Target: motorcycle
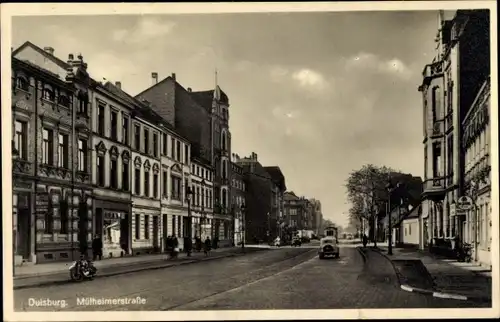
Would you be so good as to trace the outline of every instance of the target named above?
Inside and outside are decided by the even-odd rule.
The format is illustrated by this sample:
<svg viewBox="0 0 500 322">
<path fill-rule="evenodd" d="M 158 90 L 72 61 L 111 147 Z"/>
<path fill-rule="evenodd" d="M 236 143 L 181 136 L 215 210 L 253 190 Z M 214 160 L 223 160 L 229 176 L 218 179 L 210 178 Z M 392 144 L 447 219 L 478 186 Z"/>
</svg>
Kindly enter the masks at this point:
<svg viewBox="0 0 500 322">
<path fill-rule="evenodd" d="M 82 260 L 78 260 L 73 263 L 69 268 L 70 274 L 70 278 L 74 281 L 81 281 L 85 279 L 91 279 L 95 277 L 97 272 L 97 268 L 89 261 Z"/>
</svg>

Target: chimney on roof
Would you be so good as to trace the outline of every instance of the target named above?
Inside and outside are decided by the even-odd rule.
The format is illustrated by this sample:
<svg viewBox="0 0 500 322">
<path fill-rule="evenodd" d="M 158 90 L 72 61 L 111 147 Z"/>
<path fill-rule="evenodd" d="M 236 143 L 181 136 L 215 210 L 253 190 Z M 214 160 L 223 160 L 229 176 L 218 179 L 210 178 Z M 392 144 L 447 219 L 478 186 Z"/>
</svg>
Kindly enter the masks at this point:
<svg viewBox="0 0 500 322">
<path fill-rule="evenodd" d="M 187 90 L 187 91 L 191 93 L 192 92 L 192 88 L 188 87 Z M 174 77 L 174 79 L 175 79 L 175 78 Z"/>
<path fill-rule="evenodd" d="M 158 73 L 156 72 L 152 72 L 151 76 L 152 78 L 152 84 L 153 86 L 157 84 L 158 82 Z"/>
<path fill-rule="evenodd" d="M 121 82 L 120 81 L 116 81 L 115 84 L 116 87 L 120 89 L 121 89 Z"/>
<path fill-rule="evenodd" d="M 44 51 L 51 55 L 55 54 L 54 53 L 54 48 L 52 47 L 44 47 Z"/>
<path fill-rule="evenodd" d="M 174 81 L 176 81 L 176 74 L 174 73 L 172 73 L 171 76 Z"/>
</svg>

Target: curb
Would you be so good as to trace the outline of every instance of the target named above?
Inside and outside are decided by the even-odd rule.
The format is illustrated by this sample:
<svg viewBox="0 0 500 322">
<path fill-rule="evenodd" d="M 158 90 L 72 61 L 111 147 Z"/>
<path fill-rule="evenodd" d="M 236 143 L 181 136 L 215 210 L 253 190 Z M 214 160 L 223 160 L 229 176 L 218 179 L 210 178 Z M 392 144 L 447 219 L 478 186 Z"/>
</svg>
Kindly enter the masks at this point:
<svg viewBox="0 0 500 322">
<path fill-rule="evenodd" d="M 113 272 L 100 274 L 94 277 L 95 279 L 114 276 L 121 275 L 143 271 L 161 269 L 179 266 L 191 264 L 201 262 L 208 261 L 225 258 L 240 256 L 247 254 L 247 252 L 243 253 L 236 253 L 230 254 L 191 260 L 182 261 L 171 263 L 165 263 L 154 266 L 140 267 L 129 270 L 123 271 Z M 37 288 L 47 286 L 68 284 L 73 283 L 77 283 L 69 279 L 65 279 L 63 280 L 59 280 L 42 282 L 33 284 L 14 286 L 13 289 L 16 290 L 31 288 Z M 261 249 L 259 249 L 254 252 L 261 251 Z"/>
<path fill-rule="evenodd" d="M 431 295 L 434 297 L 439 298 L 452 299 L 466 301 L 470 299 L 467 296 L 451 294 L 451 293 L 436 292 L 431 290 L 422 289 L 413 287 L 405 284 L 401 284 L 401 289 L 402 289 L 408 292 L 412 292 Z"/>
<path fill-rule="evenodd" d="M 361 255 L 362 258 L 365 263 L 366 263 L 366 255 L 362 249 L 360 248 L 362 247 L 356 247 L 356 248 Z"/>
<path fill-rule="evenodd" d="M 491 302 L 492 299 L 480 297 L 470 297 L 463 295 L 442 292 L 414 287 L 409 285 L 402 282 L 402 276 L 391 259 L 386 255 L 378 249 L 373 249 L 373 250 L 386 258 L 392 265 L 398 278 L 400 284 L 400 288 L 405 291 L 423 294 L 430 295 L 437 298 L 450 299 L 466 301 L 485 302 Z"/>
</svg>

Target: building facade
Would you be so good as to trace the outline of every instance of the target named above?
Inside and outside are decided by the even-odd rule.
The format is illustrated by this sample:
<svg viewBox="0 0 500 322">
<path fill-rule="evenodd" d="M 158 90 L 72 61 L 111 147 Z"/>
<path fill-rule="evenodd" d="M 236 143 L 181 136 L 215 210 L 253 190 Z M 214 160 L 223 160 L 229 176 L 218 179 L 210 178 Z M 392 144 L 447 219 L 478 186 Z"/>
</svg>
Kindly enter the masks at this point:
<svg viewBox="0 0 500 322">
<path fill-rule="evenodd" d="M 92 188 L 90 180 L 91 166 L 88 149 L 92 137 L 90 129 L 91 110 L 89 106 L 89 89 L 90 79 L 87 71 L 87 65 L 80 54 L 76 60 L 71 53 L 66 63 L 54 56 L 54 49 L 50 47 L 42 49 L 27 41 L 12 53 L 13 191 L 13 247 L 16 265 L 26 261 L 37 263 L 70 260 L 76 258 L 81 249 L 85 249 L 92 237 Z"/>
<path fill-rule="evenodd" d="M 242 167 L 235 162 L 240 157 L 236 154 L 232 154 L 231 169 L 231 206 L 233 217 L 233 222 L 234 244 L 236 245 L 240 244 L 244 242 L 245 234 L 245 229 L 244 225 L 245 221 L 246 189 L 245 177 Z"/>
<path fill-rule="evenodd" d="M 272 207 L 270 216 L 271 222 L 271 231 L 273 231 L 276 236 L 281 236 L 284 223 L 284 195 L 286 188 L 285 178 L 281 170 L 278 166 L 267 166 L 263 168 L 268 172 L 272 179 Z"/>
<path fill-rule="evenodd" d="M 161 213 L 160 182 L 160 156 L 159 152 L 160 146 L 161 129 L 151 117 L 136 108 L 132 116 L 132 130 L 133 134 L 132 145 L 132 155 L 133 169 L 131 177 L 133 183 L 132 196 L 132 247 L 134 254 L 158 252 L 161 250 Z M 182 196 L 181 191 L 175 190 L 175 199 L 182 203 Z M 177 189 L 180 189 L 180 184 L 176 184 Z M 182 178 L 182 173 L 180 170 L 179 177 Z"/>
<path fill-rule="evenodd" d="M 310 199 L 310 201 L 313 206 L 313 216 L 312 229 L 314 232 L 316 236 L 318 236 L 323 233 L 323 225 L 322 227 L 323 222 L 323 218 L 321 206 L 321 202 L 319 200 L 312 198 L 314 199 Z"/>
<path fill-rule="evenodd" d="M 245 241 L 248 242 L 262 241 L 266 242 L 270 241 L 275 233 L 271 229 L 271 219 L 273 196 L 273 190 L 275 185 L 270 175 L 258 161 L 258 155 L 253 152 L 250 156 L 236 159 L 236 164 L 242 168 L 244 173 L 246 190 L 244 216 L 245 221 L 244 223 Z"/>
<path fill-rule="evenodd" d="M 471 210 L 466 214 L 467 220 L 463 222 L 464 239 L 475 244 L 475 260 L 487 267 L 491 267 L 492 218 L 491 189 L 491 135 L 490 116 L 491 114 L 490 81 L 489 77 L 484 83 L 479 92 L 471 108 L 467 114 L 462 124 L 463 138 L 462 143 L 462 147 L 465 152 L 464 172 L 464 189 L 467 195 L 471 196 L 475 202 L 476 208 Z"/>
<path fill-rule="evenodd" d="M 191 161 L 191 188 L 192 194 L 191 207 L 191 211 L 193 219 L 193 233 L 192 237 L 200 237 L 203 241 L 208 237 L 213 236 L 213 175 L 214 177 L 213 169 L 209 161 L 198 158 L 193 158 Z"/>
<path fill-rule="evenodd" d="M 132 156 L 131 149 L 131 134 L 133 106 L 108 89 L 110 84 L 103 85 L 97 84 L 93 88 L 91 98 L 93 105 L 92 131 L 93 135 L 91 159 L 94 166 L 92 170 L 92 182 L 95 187 L 93 208 L 95 233 L 99 235 L 103 242 L 103 257 L 116 257 L 131 253 L 132 249 L 131 222 L 132 218 L 131 173 Z M 117 83 L 116 87 L 121 87 L 121 83 Z"/>
<path fill-rule="evenodd" d="M 232 217 L 230 210 L 230 173 L 231 135 L 229 129 L 229 103 L 227 95 L 216 85 L 214 90 L 193 92 L 190 87 L 186 89 L 178 83 L 175 73 L 159 82 L 157 73 L 153 73 L 153 85 L 136 96 L 140 100 L 146 100 L 152 103 L 154 110 L 168 122 L 175 127 L 176 131 L 191 141 L 193 157 L 209 160 L 211 165 L 214 169 L 213 187 L 214 191 L 213 226 L 214 238 L 218 237 L 220 246 L 229 245 L 232 237 L 225 234 L 231 226 Z"/>
<path fill-rule="evenodd" d="M 423 83 L 419 88 L 423 96 L 424 124 L 424 143 L 425 173 L 422 197 L 421 233 L 420 248 L 426 247 L 437 238 L 451 240 L 456 234 L 465 242 L 475 242 L 473 237 L 475 234 L 474 215 L 461 211 L 455 206 L 458 199 L 471 193 L 467 188 L 466 173 L 474 162 L 467 166 L 466 157 L 468 147 L 465 137 L 466 118 L 473 106 L 474 102 L 490 73 L 489 24 L 489 10 L 458 10 L 448 17 L 441 11 L 439 15 L 436 55 L 431 64 L 425 66 L 423 73 Z"/>
</svg>

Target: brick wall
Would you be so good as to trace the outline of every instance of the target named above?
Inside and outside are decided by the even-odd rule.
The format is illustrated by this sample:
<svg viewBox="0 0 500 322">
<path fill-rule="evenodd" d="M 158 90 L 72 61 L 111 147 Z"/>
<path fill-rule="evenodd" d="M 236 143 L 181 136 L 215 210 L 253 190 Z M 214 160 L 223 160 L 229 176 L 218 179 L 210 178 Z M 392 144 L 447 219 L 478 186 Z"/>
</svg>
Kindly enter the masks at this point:
<svg viewBox="0 0 500 322">
<path fill-rule="evenodd" d="M 144 99 L 150 102 L 154 105 L 153 109 L 168 122 L 175 127 L 175 82 L 170 76 L 155 86 L 148 89 L 136 97 L 140 102 Z"/>
</svg>

